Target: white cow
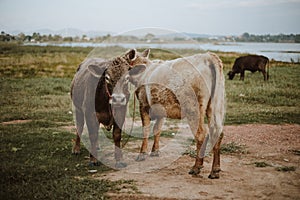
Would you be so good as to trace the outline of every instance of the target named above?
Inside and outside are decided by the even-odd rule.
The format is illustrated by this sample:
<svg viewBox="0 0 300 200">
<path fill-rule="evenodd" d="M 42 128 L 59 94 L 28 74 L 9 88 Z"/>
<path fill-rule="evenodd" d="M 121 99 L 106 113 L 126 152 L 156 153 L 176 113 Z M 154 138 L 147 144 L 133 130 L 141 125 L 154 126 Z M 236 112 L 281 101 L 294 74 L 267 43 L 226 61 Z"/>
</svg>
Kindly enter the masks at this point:
<svg viewBox="0 0 300 200">
<path fill-rule="evenodd" d="M 154 134 L 154 142 L 150 156 L 158 156 L 159 146 L 159 139 L 164 117 L 175 119 L 187 118 L 190 127 L 195 137 L 197 150 L 197 154 L 195 163 L 189 173 L 192 174 L 198 174 L 203 166 L 203 159 L 206 153 L 213 149 L 214 157 L 213 159 L 212 170 L 208 178 L 219 178 L 220 164 L 220 146 L 223 135 L 223 123 L 225 112 L 225 87 L 222 61 L 214 53 L 207 53 L 205 54 L 198 54 L 188 57 L 167 61 L 154 62 L 149 66 L 146 67 L 142 65 L 138 66 L 128 73 L 137 74 L 131 76 L 131 82 L 137 87 L 136 95 L 140 105 L 140 111 L 142 120 L 144 137 L 140 152 L 137 161 L 145 160 L 147 153 L 148 138 L 150 133 L 150 120 L 156 120 L 153 130 Z M 209 135 L 204 126 L 204 119 L 207 115 Z M 136 73 L 135 70 L 144 70 L 144 73 Z"/>
</svg>

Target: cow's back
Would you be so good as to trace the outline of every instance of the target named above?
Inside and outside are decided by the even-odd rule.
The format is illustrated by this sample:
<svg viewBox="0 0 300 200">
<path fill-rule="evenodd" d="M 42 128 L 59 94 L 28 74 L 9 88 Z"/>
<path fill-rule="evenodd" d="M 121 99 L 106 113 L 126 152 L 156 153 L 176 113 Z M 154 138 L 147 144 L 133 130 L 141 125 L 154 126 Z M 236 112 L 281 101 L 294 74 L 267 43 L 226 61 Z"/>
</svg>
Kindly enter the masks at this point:
<svg viewBox="0 0 300 200">
<path fill-rule="evenodd" d="M 215 95 L 217 87 L 221 85 L 224 88 L 223 68 L 221 60 L 215 54 L 209 53 L 204 54 L 199 54 L 189 57 L 181 58 L 152 65 L 145 72 L 141 80 L 145 91 L 142 93 L 150 104 L 171 104 L 177 103 L 182 107 L 189 108 L 189 111 L 191 106 L 195 106 L 194 110 L 197 110 L 195 103 L 195 101 L 206 104 L 210 101 L 212 95 Z M 157 85 L 154 87 L 166 88 L 165 90 L 161 89 L 157 89 L 153 90 L 153 84 Z M 179 109 L 176 106 L 172 109 Z M 174 116 L 178 117 L 175 111 Z"/>
<path fill-rule="evenodd" d="M 222 63 L 218 57 L 214 54 L 210 53 L 204 54 L 197 54 L 193 56 L 178 59 L 171 63 L 171 69 L 177 73 L 181 77 L 183 81 L 183 88 L 190 87 L 191 86 L 197 97 L 209 96 L 213 94 L 215 89 L 216 83 L 217 81 L 221 81 L 223 76 L 223 67 Z M 177 80 L 173 79 L 175 83 L 175 81 Z"/>
<path fill-rule="evenodd" d="M 144 74 L 142 79 L 144 83 L 159 83 L 172 86 L 172 83 L 175 88 L 177 86 L 176 82 L 184 81 L 184 83 L 187 83 L 196 87 L 199 85 L 199 81 L 204 81 L 208 83 L 214 78 L 218 78 L 222 77 L 223 73 L 223 66 L 221 61 L 216 54 L 209 53 L 204 54 L 197 54 L 193 56 L 183 58 L 179 58 L 174 60 L 157 63 L 147 68 Z"/>
</svg>

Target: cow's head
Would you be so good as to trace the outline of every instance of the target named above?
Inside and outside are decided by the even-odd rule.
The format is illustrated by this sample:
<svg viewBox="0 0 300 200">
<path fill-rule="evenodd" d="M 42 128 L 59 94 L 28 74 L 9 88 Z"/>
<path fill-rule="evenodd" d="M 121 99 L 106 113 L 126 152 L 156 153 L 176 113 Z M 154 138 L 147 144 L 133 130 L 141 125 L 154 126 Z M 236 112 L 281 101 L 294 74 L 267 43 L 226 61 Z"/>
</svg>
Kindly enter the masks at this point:
<svg viewBox="0 0 300 200">
<path fill-rule="evenodd" d="M 146 65 L 151 62 L 148 58 L 150 50 L 148 49 L 141 53 L 137 52 L 135 49 L 131 49 L 122 56 L 114 59 L 108 62 L 108 65 L 104 72 L 101 76 L 104 80 L 103 82 L 105 91 L 110 98 L 109 103 L 115 107 L 128 105 L 127 104 L 130 96 L 128 88 L 128 84 L 130 75 L 129 76 L 128 72 L 134 69 L 136 65 Z M 96 71 L 92 69 L 88 69 L 90 70 Z"/>
<path fill-rule="evenodd" d="M 229 79 L 232 80 L 234 78 L 235 74 L 233 71 L 229 71 L 227 75 L 228 75 Z"/>
</svg>

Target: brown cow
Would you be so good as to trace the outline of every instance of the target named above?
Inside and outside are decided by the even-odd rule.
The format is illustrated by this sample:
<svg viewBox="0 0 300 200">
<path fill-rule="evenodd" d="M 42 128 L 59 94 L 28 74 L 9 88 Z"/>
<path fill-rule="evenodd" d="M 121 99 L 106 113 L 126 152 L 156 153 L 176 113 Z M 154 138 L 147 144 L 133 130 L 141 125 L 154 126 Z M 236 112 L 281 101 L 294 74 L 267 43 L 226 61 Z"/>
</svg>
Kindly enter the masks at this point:
<svg viewBox="0 0 300 200">
<path fill-rule="evenodd" d="M 206 53 L 168 61 L 162 61 L 154 63 L 144 68 L 145 72 L 136 76 L 131 76 L 131 81 L 137 88 L 136 95 L 139 102 L 143 128 L 143 141 L 139 155 L 136 160 L 141 161 L 146 159 L 148 144 L 148 139 L 150 132 L 150 120 L 156 120 L 153 130 L 154 138 L 154 142 L 150 156 L 158 156 L 159 148 L 159 138 L 164 118 L 180 119 L 186 117 L 196 141 L 197 153 L 195 163 L 189 173 L 192 174 L 198 174 L 203 166 L 203 158 L 213 147 L 214 156 L 211 173 L 208 178 L 219 178 L 220 164 L 220 146 L 223 134 L 223 122 L 225 110 L 225 91 L 222 62 L 217 55 L 210 53 Z M 206 115 L 208 119 L 209 134 L 207 136 L 204 121 Z M 138 65 L 133 71 L 144 67 Z"/>
<path fill-rule="evenodd" d="M 234 77 L 236 73 L 240 73 L 240 80 L 244 80 L 245 70 L 248 70 L 252 72 L 253 73 L 257 71 L 261 71 L 264 77 L 265 82 L 269 77 L 269 71 L 267 70 L 266 69 L 267 64 L 269 64 L 269 60 L 267 57 L 259 55 L 248 55 L 246 56 L 242 56 L 236 59 L 232 68 L 232 71 L 229 71 L 228 74 L 230 80 L 232 80 Z"/>
<path fill-rule="evenodd" d="M 109 130 L 113 127 L 113 137 L 115 145 L 115 151 L 116 167 L 119 168 L 126 167 L 126 163 L 122 163 L 122 153 L 120 147 L 121 133 L 121 129 L 125 120 L 126 108 L 129 99 L 128 82 L 128 76 L 123 76 L 137 64 L 145 64 L 149 63 L 148 57 L 150 50 L 146 50 L 142 53 L 138 53 L 135 49 L 132 49 L 123 56 L 108 60 L 94 58 L 85 60 L 79 67 L 72 82 L 71 91 L 71 96 L 75 110 L 77 135 L 75 144 L 72 151 L 75 155 L 80 152 L 80 138 L 83 131 L 84 123 L 86 123 L 91 144 L 90 155 L 90 165 L 98 165 L 97 156 L 97 145 L 99 125 L 101 123 Z"/>
</svg>

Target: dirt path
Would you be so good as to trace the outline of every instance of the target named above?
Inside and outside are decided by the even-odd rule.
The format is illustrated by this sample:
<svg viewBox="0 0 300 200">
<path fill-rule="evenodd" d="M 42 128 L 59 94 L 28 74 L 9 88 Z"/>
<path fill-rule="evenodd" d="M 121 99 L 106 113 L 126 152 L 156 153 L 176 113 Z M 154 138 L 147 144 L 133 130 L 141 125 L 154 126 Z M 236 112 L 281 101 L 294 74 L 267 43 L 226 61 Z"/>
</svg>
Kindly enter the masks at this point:
<svg viewBox="0 0 300 200">
<path fill-rule="evenodd" d="M 245 145 L 247 154 L 225 154 L 221 155 L 221 166 L 222 170 L 220 179 L 215 180 L 207 179 L 211 168 L 212 156 L 206 158 L 204 168 L 201 172 L 201 176 L 193 177 L 188 174 L 189 169 L 193 165 L 194 159 L 187 155 L 181 156 L 168 165 L 156 170 L 140 173 L 128 170 L 121 170 L 104 174 L 96 178 L 115 180 L 130 179 L 135 181 L 138 192 L 130 187 L 123 186 L 120 191 L 107 194 L 113 199 L 218 199 L 300 199 L 300 125 L 242 125 L 238 126 L 225 126 L 224 144 L 234 142 L 239 145 Z M 168 155 L 164 154 L 157 158 L 148 158 L 146 162 L 151 163 L 160 163 L 163 159 L 167 159 Z M 275 169 L 288 169 L 283 166 L 290 167 L 294 167 L 294 171 L 283 172 Z M 256 167 L 254 162 L 269 164 L 265 167 Z M 135 142 L 140 143 L 140 141 Z"/>
</svg>

